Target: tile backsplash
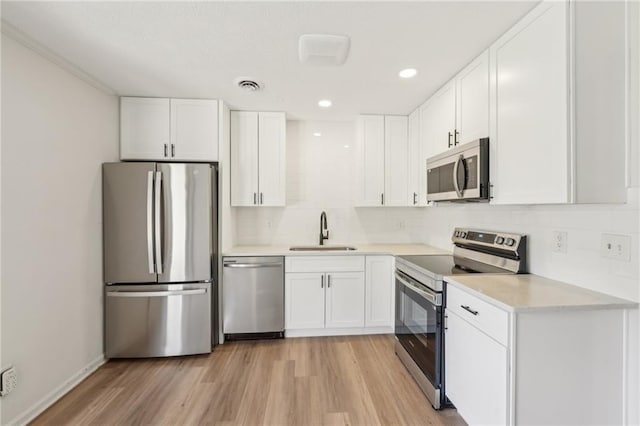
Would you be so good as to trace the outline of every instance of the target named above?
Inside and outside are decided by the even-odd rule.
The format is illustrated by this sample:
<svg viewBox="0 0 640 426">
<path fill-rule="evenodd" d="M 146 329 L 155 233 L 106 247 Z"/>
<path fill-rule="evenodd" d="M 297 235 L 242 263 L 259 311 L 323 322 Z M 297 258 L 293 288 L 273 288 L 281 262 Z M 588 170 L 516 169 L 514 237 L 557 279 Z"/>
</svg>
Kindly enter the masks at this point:
<svg viewBox="0 0 640 426">
<path fill-rule="evenodd" d="M 520 232 L 528 235 L 529 271 L 537 274 L 617 296 L 635 300 L 640 300 L 638 248 L 640 217 L 638 187 L 629 189 L 628 203 L 624 205 L 556 205 L 502 206 L 483 204 L 442 204 L 425 208 L 396 207 L 354 208 L 355 156 L 354 144 L 356 136 L 355 122 L 287 121 L 287 205 L 283 208 L 235 208 L 235 245 L 285 245 L 318 243 L 320 212 L 327 211 L 330 238 L 326 244 L 401 243 L 424 243 L 440 248 L 451 250 L 451 233 L 456 226 L 472 227 L 500 231 Z M 600 253 L 602 233 L 631 235 L 630 262 L 602 257 Z M 555 231 L 567 232 L 567 253 L 554 253 L 552 239 Z M 313 136 L 318 131 L 322 136 Z"/>
<path fill-rule="evenodd" d="M 236 213 L 236 244 L 318 244 L 320 212 L 326 211 L 330 238 L 325 244 L 360 243 L 420 243 L 424 237 L 424 209 L 390 207 L 386 208 L 354 208 L 355 148 L 356 128 L 353 122 L 287 121 L 287 176 L 286 207 L 260 208 L 246 207 L 234 209 Z M 312 136 L 319 132 L 322 136 Z"/>
</svg>

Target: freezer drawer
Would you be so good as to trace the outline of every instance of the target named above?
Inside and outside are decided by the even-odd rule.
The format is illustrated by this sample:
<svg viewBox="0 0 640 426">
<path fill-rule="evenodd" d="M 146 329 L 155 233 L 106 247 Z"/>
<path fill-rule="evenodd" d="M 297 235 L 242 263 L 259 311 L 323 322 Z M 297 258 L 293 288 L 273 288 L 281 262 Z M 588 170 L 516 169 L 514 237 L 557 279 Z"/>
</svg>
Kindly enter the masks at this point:
<svg viewBox="0 0 640 426">
<path fill-rule="evenodd" d="M 230 334 L 276 333 L 284 331 L 284 257 L 224 257 L 223 262 L 223 331 L 225 335 Z"/>
<path fill-rule="evenodd" d="M 211 352 L 211 283 L 196 283 L 195 284 L 145 285 L 137 285 L 105 286 L 105 350 L 107 358 L 153 357 L 185 355 Z"/>
</svg>

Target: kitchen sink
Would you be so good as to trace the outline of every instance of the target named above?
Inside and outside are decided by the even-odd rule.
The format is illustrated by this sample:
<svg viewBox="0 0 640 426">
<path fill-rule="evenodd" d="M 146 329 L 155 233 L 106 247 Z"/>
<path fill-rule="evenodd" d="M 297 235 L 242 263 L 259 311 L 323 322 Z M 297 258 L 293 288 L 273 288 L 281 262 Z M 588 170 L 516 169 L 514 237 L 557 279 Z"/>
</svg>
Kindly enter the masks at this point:
<svg viewBox="0 0 640 426">
<path fill-rule="evenodd" d="M 355 247 L 345 246 L 294 246 L 290 247 L 290 251 L 350 251 L 357 250 Z"/>
</svg>

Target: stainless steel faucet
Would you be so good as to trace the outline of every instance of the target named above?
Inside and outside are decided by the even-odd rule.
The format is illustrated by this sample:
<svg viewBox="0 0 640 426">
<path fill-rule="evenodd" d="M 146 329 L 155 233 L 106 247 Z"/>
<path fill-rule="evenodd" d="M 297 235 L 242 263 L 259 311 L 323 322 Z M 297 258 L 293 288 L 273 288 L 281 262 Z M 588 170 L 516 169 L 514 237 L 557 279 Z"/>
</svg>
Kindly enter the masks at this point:
<svg viewBox="0 0 640 426">
<path fill-rule="evenodd" d="M 322 211 L 320 218 L 320 228 L 319 241 L 319 245 L 323 245 L 325 240 L 329 239 L 329 232 L 327 228 L 327 221 L 326 212 Z"/>
</svg>

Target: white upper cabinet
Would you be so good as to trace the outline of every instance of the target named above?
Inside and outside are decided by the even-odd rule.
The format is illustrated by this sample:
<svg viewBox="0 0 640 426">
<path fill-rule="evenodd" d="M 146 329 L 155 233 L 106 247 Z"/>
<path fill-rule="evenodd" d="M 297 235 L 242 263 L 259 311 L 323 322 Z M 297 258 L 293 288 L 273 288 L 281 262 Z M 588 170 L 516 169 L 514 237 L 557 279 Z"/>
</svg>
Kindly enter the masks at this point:
<svg viewBox="0 0 640 426">
<path fill-rule="evenodd" d="M 230 149 L 231 161 L 231 206 L 252 206 L 257 204 L 258 197 L 258 112 L 231 111 L 230 120 L 231 150 Z"/>
<path fill-rule="evenodd" d="M 385 161 L 384 174 L 385 181 L 384 200 L 384 204 L 388 206 L 407 206 L 408 180 L 408 118 L 405 116 L 385 116 L 385 137 L 384 139 L 385 153 L 384 157 Z"/>
<path fill-rule="evenodd" d="M 458 145 L 489 136 L 489 53 L 485 51 L 468 65 L 459 73 L 439 90 L 420 107 L 420 139 L 426 153 L 425 159 L 442 153 L 449 149 Z"/>
<path fill-rule="evenodd" d="M 171 99 L 170 105 L 171 109 L 171 154 L 173 160 L 192 161 L 218 161 L 218 102 L 213 100 Z"/>
<path fill-rule="evenodd" d="M 565 203 L 570 201 L 569 180 L 569 148 L 568 35 L 568 4 L 564 2 L 545 2 L 540 5 L 506 33 L 490 47 L 491 69 L 491 92 L 490 167 L 494 203 L 512 204 L 517 203 Z"/>
<path fill-rule="evenodd" d="M 169 158 L 170 140 L 170 100 L 158 98 L 135 98 L 121 97 L 120 102 L 121 121 L 120 126 L 120 159 L 125 160 L 165 160 Z"/>
<path fill-rule="evenodd" d="M 456 101 L 455 80 L 452 80 L 442 88 L 424 104 L 420 109 L 420 124 L 422 144 L 425 146 L 427 157 L 428 158 L 443 152 L 455 145 L 456 105 Z"/>
<path fill-rule="evenodd" d="M 360 116 L 358 120 L 357 153 L 358 157 L 357 161 L 358 171 L 358 186 L 359 191 L 357 195 L 359 206 L 378 206 L 383 205 L 384 201 L 385 177 L 384 173 L 385 163 L 385 147 L 384 116 Z"/>
<path fill-rule="evenodd" d="M 284 113 L 276 112 L 260 112 L 258 115 L 258 160 L 259 204 L 263 206 L 285 206 L 286 143 L 286 121 Z"/>
<path fill-rule="evenodd" d="M 456 76 L 456 119 L 454 144 L 461 144 L 488 137 L 489 133 L 489 53 L 487 49 Z"/>
<path fill-rule="evenodd" d="M 627 80 L 627 11 L 624 2 L 565 2 L 543 1 L 490 47 L 490 168 L 493 203 L 507 204 L 604 203 L 621 203 L 626 201 L 626 147 L 628 138 L 627 105 L 629 86 Z"/>
<path fill-rule="evenodd" d="M 121 123 L 120 156 L 122 160 L 204 161 L 218 161 L 218 102 L 214 100 L 202 100 L 122 97 L 121 102 Z"/>
<path fill-rule="evenodd" d="M 285 206 L 286 138 L 286 119 L 284 113 L 274 112 L 261 112 L 231 111 L 231 206 Z"/>
<path fill-rule="evenodd" d="M 408 195 L 407 205 L 412 206 L 425 206 L 427 202 L 426 199 L 426 153 L 420 137 L 421 130 L 420 123 L 420 109 L 416 109 L 408 117 Z"/>
<path fill-rule="evenodd" d="M 393 116 L 361 115 L 358 120 L 357 159 L 357 206 L 408 206 L 408 201 L 408 120 L 406 116 Z"/>
</svg>

